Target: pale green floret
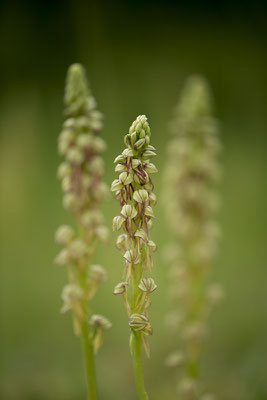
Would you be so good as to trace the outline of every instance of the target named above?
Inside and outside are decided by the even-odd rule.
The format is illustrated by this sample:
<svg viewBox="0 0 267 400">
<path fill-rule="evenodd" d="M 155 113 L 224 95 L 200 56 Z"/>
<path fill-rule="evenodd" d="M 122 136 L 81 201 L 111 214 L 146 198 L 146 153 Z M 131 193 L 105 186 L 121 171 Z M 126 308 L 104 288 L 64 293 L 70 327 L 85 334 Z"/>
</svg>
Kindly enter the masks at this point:
<svg viewBox="0 0 267 400">
<path fill-rule="evenodd" d="M 129 323 L 130 328 L 137 332 L 140 331 L 147 335 L 152 335 L 152 329 L 149 321 L 147 317 L 143 314 L 141 314 L 135 313 L 130 316 Z"/>
<path fill-rule="evenodd" d="M 73 283 L 66 285 L 63 289 L 62 294 L 63 306 L 61 312 L 65 312 L 69 310 L 75 306 L 78 302 L 80 302 L 83 295 L 83 290 L 77 285 Z"/>
<path fill-rule="evenodd" d="M 153 292 L 157 289 L 157 286 L 152 278 L 142 278 L 138 286 L 138 288 L 144 292 L 152 293 Z"/>
<path fill-rule="evenodd" d="M 84 134 L 80 134 L 77 138 L 77 140 L 76 142 L 78 147 L 82 149 L 86 149 L 91 147 L 92 146 L 93 138 L 92 136 L 85 133 Z"/>
<path fill-rule="evenodd" d="M 149 195 L 148 197 L 148 192 L 144 189 L 140 189 L 136 191 L 135 191 L 133 195 L 133 199 L 139 203 L 146 203 L 144 202 L 148 201 Z"/>
<path fill-rule="evenodd" d="M 125 248 L 127 241 L 127 235 L 125 234 L 120 234 L 122 235 L 118 236 L 116 243 L 116 245 L 119 250 L 124 249 L 125 249 Z"/>
<path fill-rule="evenodd" d="M 119 181 L 125 186 L 129 184 L 133 181 L 133 177 L 131 173 L 123 172 L 119 175 Z"/>
<path fill-rule="evenodd" d="M 61 225 L 57 230 L 55 234 L 55 241 L 60 244 L 66 244 L 70 242 L 73 238 L 74 236 L 74 232 L 72 228 L 70 226 L 66 225 Z"/>
<path fill-rule="evenodd" d="M 60 164 L 57 171 L 57 175 L 59 179 L 62 179 L 71 175 L 71 171 L 72 169 L 70 164 L 66 162 L 64 162 Z"/>
<path fill-rule="evenodd" d="M 70 210 L 75 206 L 76 202 L 76 198 L 75 194 L 71 193 L 68 193 L 63 196 L 63 208 Z"/>
<path fill-rule="evenodd" d="M 144 214 L 149 217 L 152 218 L 154 218 L 154 215 L 153 210 L 151 206 L 147 206 L 146 205 Z"/>
<path fill-rule="evenodd" d="M 67 192 L 70 191 L 72 184 L 70 176 L 67 176 L 63 178 L 61 184 L 62 190 L 63 192 Z"/>
<path fill-rule="evenodd" d="M 69 253 L 67 249 L 62 249 L 56 257 L 54 261 L 56 264 L 61 265 L 65 265 L 69 263 L 70 259 Z"/>
<path fill-rule="evenodd" d="M 96 264 L 94 264 L 90 266 L 89 271 L 89 275 L 91 279 L 96 281 L 99 282 L 105 282 L 107 279 L 107 274 L 106 269 L 102 267 L 103 266 Z"/>
<path fill-rule="evenodd" d="M 140 261 L 140 259 L 138 255 L 137 256 L 133 250 L 127 250 L 124 255 L 123 258 L 130 264 L 138 264 Z"/>
<path fill-rule="evenodd" d="M 109 231 L 107 227 L 103 225 L 101 226 L 97 226 L 95 229 L 95 235 L 101 242 L 106 243 L 107 243 L 109 236 Z"/>
<path fill-rule="evenodd" d="M 195 379 L 191 378 L 185 378 L 178 384 L 176 389 L 178 394 L 187 400 L 195 400 L 197 395 L 197 384 Z"/>
<path fill-rule="evenodd" d="M 116 216 L 115 218 L 114 216 L 113 223 L 113 231 L 117 230 L 121 230 L 120 229 L 122 225 L 125 221 L 125 217 L 121 216 Z"/>
<path fill-rule="evenodd" d="M 116 295 L 122 294 L 125 293 L 126 289 L 126 288 L 128 285 L 128 283 L 126 282 L 121 282 L 117 284 L 114 289 L 113 294 Z"/>
<path fill-rule="evenodd" d="M 87 253 L 88 252 L 88 248 L 87 244 L 82 240 L 83 239 L 77 238 L 70 243 L 69 250 L 68 249 L 70 257 L 75 260 L 79 260 L 84 257 Z"/>
<path fill-rule="evenodd" d="M 179 367 L 183 365 L 185 360 L 185 356 L 183 352 L 179 351 L 175 351 L 177 352 L 172 353 L 166 358 L 165 365 L 170 368 L 175 368 Z"/>
<path fill-rule="evenodd" d="M 149 241 L 148 240 L 147 233 L 142 229 L 138 229 L 134 234 L 134 236 L 140 238 L 145 242 Z"/>
<path fill-rule="evenodd" d="M 151 240 L 150 239 L 147 243 L 147 245 L 154 253 L 156 251 L 157 247 L 155 243 Z"/>
<path fill-rule="evenodd" d="M 100 327 L 106 330 L 106 329 L 110 329 L 112 326 L 111 322 L 105 317 L 103 315 L 97 314 L 93 314 L 90 320 L 90 325 Z"/>
<path fill-rule="evenodd" d="M 123 206 L 121 212 L 122 216 L 124 216 L 126 218 L 133 219 L 137 216 L 137 212 L 135 208 L 131 205 L 127 205 L 129 204 Z"/>
<path fill-rule="evenodd" d="M 111 187 L 111 191 L 116 191 L 122 189 L 123 185 L 119 180 L 120 179 L 117 179 L 113 181 Z"/>
</svg>

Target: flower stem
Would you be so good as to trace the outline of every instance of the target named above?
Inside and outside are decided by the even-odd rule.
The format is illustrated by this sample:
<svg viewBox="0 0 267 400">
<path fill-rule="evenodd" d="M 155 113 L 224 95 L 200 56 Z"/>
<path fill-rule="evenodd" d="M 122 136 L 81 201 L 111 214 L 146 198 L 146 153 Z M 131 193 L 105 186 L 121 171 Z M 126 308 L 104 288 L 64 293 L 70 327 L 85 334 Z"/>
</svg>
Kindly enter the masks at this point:
<svg viewBox="0 0 267 400">
<path fill-rule="evenodd" d="M 81 324 L 81 338 L 84 356 L 86 375 L 88 394 L 88 400 L 97 400 L 96 378 L 94 360 L 93 346 L 90 337 L 88 324 L 86 320 L 84 320 Z"/>
<path fill-rule="evenodd" d="M 138 395 L 139 400 L 149 400 L 148 396 L 145 389 L 144 377 L 143 372 L 141 356 L 141 334 L 138 332 L 133 332 L 132 330 L 130 341 L 130 345 L 134 371 L 136 387 Z"/>
</svg>

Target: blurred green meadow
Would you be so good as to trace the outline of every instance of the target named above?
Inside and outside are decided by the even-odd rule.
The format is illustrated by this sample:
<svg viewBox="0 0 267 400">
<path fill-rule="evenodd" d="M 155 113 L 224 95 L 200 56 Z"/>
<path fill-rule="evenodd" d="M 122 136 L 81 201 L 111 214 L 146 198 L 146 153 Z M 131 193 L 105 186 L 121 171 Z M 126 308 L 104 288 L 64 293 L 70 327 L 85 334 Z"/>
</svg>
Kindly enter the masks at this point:
<svg viewBox="0 0 267 400">
<path fill-rule="evenodd" d="M 168 140 L 168 124 L 185 78 L 192 73 L 201 73 L 210 81 L 216 101 L 215 113 L 221 124 L 223 177 L 221 185 L 222 205 L 219 217 L 223 232 L 219 253 L 212 276 L 224 284 L 226 295 L 224 303 L 217 308 L 210 321 L 210 335 L 204 350 L 201 371 L 203 383 L 222 400 L 267 400 L 267 313 L 266 309 L 267 253 L 267 187 L 266 183 L 267 165 L 266 149 L 267 81 L 266 24 L 264 4 L 225 1 L 217 5 L 211 2 L 131 1 L 72 1 L 52 2 L 1 1 L 0 26 L 0 76 L 1 82 L 0 105 L 1 240 L 0 355 L 0 398 L 4 400 L 69 400 L 85 398 L 84 374 L 79 340 L 73 335 L 70 314 L 60 315 L 61 291 L 67 279 L 65 270 L 52 264 L 58 249 L 54 242 L 54 232 L 61 223 L 72 222 L 72 217 L 61 207 L 62 193 L 55 173 L 60 160 L 57 154 L 57 139 L 62 123 L 62 100 L 66 70 L 70 63 L 79 62 L 85 64 L 93 92 L 105 117 L 103 136 L 109 147 L 105 155 L 106 171 L 105 181 L 109 184 L 115 179 L 113 160 L 123 149 L 123 137 L 138 114 L 146 114 L 152 130 L 152 144 L 159 150 L 155 163 L 161 173 L 165 160 L 165 146 Z M 129 336 L 127 318 L 121 299 L 112 295 L 113 288 L 120 279 L 123 267 L 121 256 L 114 246 L 116 235 L 111 232 L 109 246 L 100 245 L 94 260 L 108 268 L 109 281 L 102 286 L 94 301 L 94 312 L 105 314 L 113 323 L 113 328 L 106 333 L 104 345 L 97 356 L 98 379 L 101 399 L 114 400 L 131 400 L 136 399 L 128 342 Z M 153 273 L 158 285 L 151 309 L 151 317 L 154 333 L 150 339 L 151 360 L 144 360 L 148 391 L 153 399 L 173 400 L 174 375 L 163 366 L 165 356 L 175 345 L 175 338 L 168 333 L 164 325 L 164 317 L 170 306 L 168 298 L 168 267 L 163 263 L 162 252 L 170 237 L 161 202 L 162 176 L 160 172 L 155 178 L 155 192 L 159 198 L 152 238 L 158 245 Z M 118 213 L 118 205 L 111 197 L 103 206 L 107 223 L 111 227 L 112 217 Z"/>
</svg>

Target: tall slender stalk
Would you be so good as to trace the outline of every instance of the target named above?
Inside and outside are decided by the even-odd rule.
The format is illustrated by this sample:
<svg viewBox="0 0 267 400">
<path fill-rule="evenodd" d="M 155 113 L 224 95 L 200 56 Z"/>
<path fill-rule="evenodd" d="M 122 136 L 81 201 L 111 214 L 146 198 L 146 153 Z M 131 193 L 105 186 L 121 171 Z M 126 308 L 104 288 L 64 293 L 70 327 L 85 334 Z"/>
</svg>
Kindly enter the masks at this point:
<svg viewBox="0 0 267 400">
<path fill-rule="evenodd" d="M 141 334 L 138 332 L 133 332 L 131 333 L 130 342 L 130 347 L 133 363 L 136 387 L 139 399 L 144 400 L 148 400 L 148 396 L 146 392 L 144 379 L 142 363 L 141 356 Z"/>
<path fill-rule="evenodd" d="M 65 161 L 59 165 L 58 176 L 62 182 L 63 196 L 63 206 L 72 212 L 77 222 L 77 232 L 76 237 L 72 227 L 65 225 L 59 227 L 56 233 L 56 241 L 64 246 L 63 250 L 59 253 L 55 260 L 58 265 L 68 265 L 69 279 L 69 284 L 64 287 L 62 295 L 63 303 L 62 312 L 72 309 L 74 330 L 75 334 L 80 337 L 84 355 L 88 393 L 88 399 L 97 400 L 96 376 L 94 362 L 94 354 L 101 345 L 103 338 L 103 331 L 111 326 L 110 322 L 101 315 L 94 315 L 88 303 L 96 293 L 99 283 L 106 280 L 106 270 L 98 264 L 92 264 L 92 260 L 98 241 L 106 242 L 108 230 L 103 223 L 103 216 L 99 210 L 101 202 L 109 191 L 101 179 L 104 173 L 104 166 L 101 154 L 105 149 L 105 142 L 97 135 L 102 127 L 102 114 L 96 110 L 96 102 L 90 93 L 83 67 L 77 63 L 70 67 L 67 75 L 65 95 L 65 120 L 58 144 L 60 154 L 65 156 Z"/>
<path fill-rule="evenodd" d="M 147 400 L 148 396 L 145 389 L 141 356 L 141 343 L 143 343 L 146 352 L 149 357 L 149 346 L 145 337 L 152 334 L 152 329 L 148 316 L 148 308 L 150 304 L 150 295 L 157 287 L 153 279 L 149 277 L 153 264 L 152 252 L 156 250 L 156 244 L 149 238 L 149 232 L 152 227 L 153 211 L 151 206 L 156 203 L 156 197 L 153 192 L 153 185 L 149 174 L 157 172 L 156 168 L 149 160 L 156 155 L 154 147 L 150 145 L 150 129 L 146 118 L 143 114 L 134 121 L 124 139 L 127 148 L 114 161 L 117 165 L 115 170 L 120 173 L 119 178 L 112 183 L 111 190 L 115 192 L 115 198 L 119 201 L 121 211 L 119 216 L 113 218 L 113 231 L 123 229 L 124 233 L 117 238 L 117 247 L 124 252 L 125 265 L 123 275 L 123 280 L 114 289 L 114 295 L 122 295 L 129 317 L 129 325 L 131 330 L 130 341 L 130 347 L 132 358 L 137 392 L 140 400 Z"/>
<path fill-rule="evenodd" d="M 81 324 L 81 335 L 82 345 L 84 356 L 85 365 L 86 371 L 86 375 L 88 394 L 88 399 L 91 400 L 95 400 L 97 399 L 96 376 L 94 358 L 94 354 L 93 345 L 91 340 L 87 321 L 83 321 Z"/>
<path fill-rule="evenodd" d="M 207 321 L 211 310 L 211 306 L 219 301 L 223 294 L 221 285 L 209 283 L 211 269 L 217 247 L 219 228 L 215 218 L 218 202 L 216 183 L 220 175 L 220 167 L 218 163 L 217 156 L 220 146 L 217 122 L 212 116 L 212 100 L 208 85 L 202 77 L 191 77 L 187 81 L 172 122 L 172 131 L 173 135 L 169 143 L 164 182 L 165 207 L 169 224 L 174 236 L 175 240 L 166 253 L 167 259 L 170 264 L 171 296 L 175 307 L 168 317 L 169 326 L 173 327 L 178 341 L 178 351 L 171 353 L 166 361 L 167 365 L 176 368 L 179 375 L 177 390 L 181 400 L 190 400 L 214 398 L 204 392 L 199 381 L 199 363 L 203 345 L 207 332 Z"/>
</svg>

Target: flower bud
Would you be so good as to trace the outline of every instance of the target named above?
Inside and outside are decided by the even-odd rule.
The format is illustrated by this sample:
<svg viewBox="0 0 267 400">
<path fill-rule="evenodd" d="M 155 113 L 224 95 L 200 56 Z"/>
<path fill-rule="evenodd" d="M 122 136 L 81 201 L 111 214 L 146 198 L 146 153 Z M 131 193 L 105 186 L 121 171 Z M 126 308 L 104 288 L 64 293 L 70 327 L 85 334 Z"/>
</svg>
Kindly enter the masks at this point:
<svg viewBox="0 0 267 400">
<path fill-rule="evenodd" d="M 145 139 L 139 139 L 134 145 L 134 149 L 137 150 L 141 148 L 145 143 Z"/>
<path fill-rule="evenodd" d="M 147 150 L 143 152 L 142 155 L 142 159 L 145 160 L 149 160 L 151 158 L 156 156 L 156 153 L 152 151 L 148 150 Z"/>
</svg>

